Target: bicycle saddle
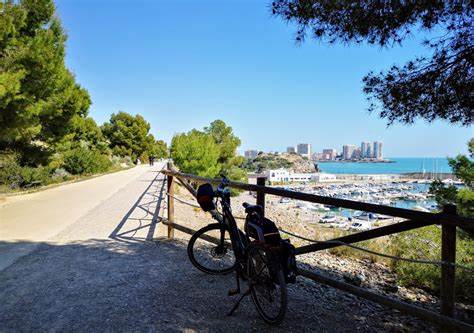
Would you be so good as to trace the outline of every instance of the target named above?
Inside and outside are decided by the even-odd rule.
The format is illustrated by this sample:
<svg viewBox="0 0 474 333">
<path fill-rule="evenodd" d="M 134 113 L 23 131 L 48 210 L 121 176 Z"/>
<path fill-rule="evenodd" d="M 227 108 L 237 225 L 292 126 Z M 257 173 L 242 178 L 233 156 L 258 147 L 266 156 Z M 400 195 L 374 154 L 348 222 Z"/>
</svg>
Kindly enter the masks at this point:
<svg viewBox="0 0 474 333">
<path fill-rule="evenodd" d="M 262 206 L 258 205 L 253 205 L 246 202 L 245 203 L 244 201 L 243 206 L 245 209 L 245 213 L 249 214 L 254 212 L 260 214 L 260 216 L 263 212 Z"/>
</svg>

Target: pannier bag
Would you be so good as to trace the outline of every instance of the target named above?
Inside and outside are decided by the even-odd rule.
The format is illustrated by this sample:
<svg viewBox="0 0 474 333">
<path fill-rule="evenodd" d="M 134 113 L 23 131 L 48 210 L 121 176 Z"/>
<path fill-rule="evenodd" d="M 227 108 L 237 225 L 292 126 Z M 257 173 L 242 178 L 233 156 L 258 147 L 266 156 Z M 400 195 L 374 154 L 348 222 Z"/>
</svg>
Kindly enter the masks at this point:
<svg viewBox="0 0 474 333">
<path fill-rule="evenodd" d="M 291 244 L 289 239 L 285 239 L 280 241 L 281 257 L 280 255 L 281 260 L 281 264 L 283 268 L 285 279 L 287 283 L 295 283 L 296 279 L 296 264 L 295 251 L 295 247 Z"/>
<path fill-rule="evenodd" d="M 278 229 L 274 222 L 266 218 L 262 218 L 259 214 L 252 213 L 247 215 L 245 224 L 244 228 L 245 232 L 249 237 L 259 241 L 263 243 L 278 246 L 281 239 Z"/>
<path fill-rule="evenodd" d="M 216 208 L 213 200 L 214 198 L 214 191 L 211 184 L 207 183 L 206 183 L 199 186 L 197 192 L 197 200 L 201 208 L 206 212 L 213 210 Z"/>
<path fill-rule="evenodd" d="M 263 218 L 258 214 L 248 214 L 246 220 L 244 228 L 246 233 L 249 237 L 279 249 L 279 253 L 280 263 L 284 272 L 286 283 L 294 283 L 296 279 L 296 270 L 295 247 L 290 242 L 290 240 L 283 240 L 275 223 L 267 218 Z"/>
</svg>

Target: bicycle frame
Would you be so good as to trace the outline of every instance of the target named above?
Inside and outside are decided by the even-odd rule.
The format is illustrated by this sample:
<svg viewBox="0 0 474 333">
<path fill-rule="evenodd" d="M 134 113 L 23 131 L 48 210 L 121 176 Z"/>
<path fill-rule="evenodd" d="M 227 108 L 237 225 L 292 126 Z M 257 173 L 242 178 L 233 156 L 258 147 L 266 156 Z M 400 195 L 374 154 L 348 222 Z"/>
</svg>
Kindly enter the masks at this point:
<svg viewBox="0 0 474 333">
<path fill-rule="evenodd" d="M 217 218 L 215 217 L 218 222 L 223 224 L 227 226 L 229 233 L 231 241 L 232 248 L 236 257 L 238 263 L 244 263 L 246 259 L 246 254 L 245 244 L 241 237 L 243 232 L 238 228 L 235 218 L 233 216 L 230 205 L 224 198 L 220 198 L 220 201 L 222 209 L 222 218 Z M 224 243 L 224 231 L 221 234 L 221 242 Z"/>
</svg>

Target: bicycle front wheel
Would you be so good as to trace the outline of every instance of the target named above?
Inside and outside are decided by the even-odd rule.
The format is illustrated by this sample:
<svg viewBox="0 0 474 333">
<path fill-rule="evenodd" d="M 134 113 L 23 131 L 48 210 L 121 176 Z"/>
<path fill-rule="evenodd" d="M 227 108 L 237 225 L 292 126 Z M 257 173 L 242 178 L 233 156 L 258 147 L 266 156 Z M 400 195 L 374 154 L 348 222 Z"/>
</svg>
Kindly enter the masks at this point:
<svg viewBox="0 0 474 333">
<path fill-rule="evenodd" d="M 236 263 L 236 259 L 231 244 L 230 235 L 227 227 L 217 223 L 213 223 L 203 228 L 194 233 L 188 244 L 187 250 L 189 259 L 194 266 L 205 273 L 217 275 L 230 273 L 235 269 Z"/>
<path fill-rule="evenodd" d="M 284 318 L 287 307 L 287 290 L 285 278 L 281 266 L 269 251 L 264 247 L 260 245 L 251 245 L 248 252 L 247 268 L 249 285 L 252 299 L 261 318 L 269 324 L 279 324 Z"/>
</svg>

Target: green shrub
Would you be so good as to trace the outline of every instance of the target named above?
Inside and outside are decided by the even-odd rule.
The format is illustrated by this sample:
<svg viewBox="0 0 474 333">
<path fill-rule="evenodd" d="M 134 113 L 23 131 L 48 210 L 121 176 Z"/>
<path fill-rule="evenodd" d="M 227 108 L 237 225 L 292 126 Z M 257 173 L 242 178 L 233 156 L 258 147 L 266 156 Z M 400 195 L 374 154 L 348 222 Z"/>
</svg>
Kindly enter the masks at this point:
<svg viewBox="0 0 474 333">
<path fill-rule="evenodd" d="M 20 188 L 22 182 L 21 173 L 22 168 L 19 163 L 19 155 L 11 152 L 7 152 L 0 155 L 0 183 L 7 186 L 12 189 Z"/>
<path fill-rule="evenodd" d="M 122 157 L 117 155 L 113 155 L 111 159 L 112 165 L 116 168 L 132 167 L 134 165 L 130 156 L 128 156 Z"/>
<path fill-rule="evenodd" d="M 439 261 L 441 257 L 441 231 L 439 227 L 435 226 L 431 226 L 411 231 L 400 233 L 392 237 L 391 242 L 392 254 L 402 257 L 416 259 L 425 259 L 435 261 Z M 396 272 L 398 281 L 401 285 L 410 286 L 431 290 L 439 293 L 440 283 L 440 267 L 434 265 L 415 263 L 400 261 L 392 261 L 392 269 Z M 456 263 L 467 266 L 474 270 L 474 239 L 467 237 L 463 237 L 460 232 L 457 237 L 456 256 Z M 469 271 L 461 269 L 456 269 L 456 295 L 460 298 L 465 298 L 472 302 L 474 293 L 474 274 Z"/>
<path fill-rule="evenodd" d="M 51 182 L 51 169 L 43 166 L 36 167 L 22 166 L 19 163 L 19 158 L 17 154 L 13 153 L 5 153 L 0 156 L 0 184 L 6 185 L 11 189 L 15 189 L 33 186 L 46 185 Z"/>
<path fill-rule="evenodd" d="M 21 178 L 22 180 L 21 187 L 26 187 L 44 185 L 51 183 L 51 171 L 49 168 L 40 166 L 41 167 L 22 167 L 21 172 Z"/>
<path fill-rule="evenodd" d="M 54 181 L 62 181 L 66 180 L 70 178 L 70 173 L 68 172 L 63 168 L 56 168 L 51 176 Z"/>
<path fill-rule="evenodd" d="M 62 153 L 54 153 L 49 159 L 48 163 L 48 167 L 52 170 L 55 170 L 63 167 L 64 163 L 64 154 Z"/>
<path fill-rule="evenodd" d="M 65 154 L 64 163 L 64 169 L 70 173 L 75 175 L 90 174 L 107 171 L 111 167 L 112 163 L 108 157 L 99 153 L 98 151 L 94 151 L 83 147 L 79 147 L 70 151 Z"/>
</svg>

